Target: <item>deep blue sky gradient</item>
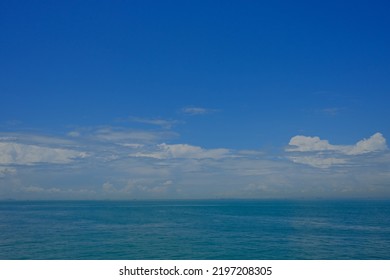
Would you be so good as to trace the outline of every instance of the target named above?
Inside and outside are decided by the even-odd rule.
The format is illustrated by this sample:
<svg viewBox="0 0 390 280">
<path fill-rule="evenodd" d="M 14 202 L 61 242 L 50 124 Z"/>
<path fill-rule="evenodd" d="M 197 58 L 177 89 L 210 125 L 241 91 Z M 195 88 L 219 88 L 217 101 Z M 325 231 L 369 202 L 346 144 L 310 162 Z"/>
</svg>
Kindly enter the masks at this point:
<svg viewBox="0 0 390 280">
<path fill-rule="evenodd" d="M 1 62 L 0 89 L 2 98 L 0 116 L 2 121 L 20 121 L 26 126 L 63 129 L 68 125 L 94 125 L 112 123 L 115 119 L 135 116 L 177 119 L 179 110 L 187 105 L 217 109 L 219 113 L 206 121 L 199 119 L 191 122 L 193 129 L 183 134 L 197 144 L 215 146 L 241 147 L 245 143 L 252 148 L 271 143 L 281 144 L 296 133 L 316 134 L 340 142 L 351 142 L 378 131 L 390 134 L 387 123 L 390 86 L 390 46 L 388 6 L 384 1 L 329 1 L 318 3 L 310 1 L 163 1 L 1 1 Z"/>
</svg>

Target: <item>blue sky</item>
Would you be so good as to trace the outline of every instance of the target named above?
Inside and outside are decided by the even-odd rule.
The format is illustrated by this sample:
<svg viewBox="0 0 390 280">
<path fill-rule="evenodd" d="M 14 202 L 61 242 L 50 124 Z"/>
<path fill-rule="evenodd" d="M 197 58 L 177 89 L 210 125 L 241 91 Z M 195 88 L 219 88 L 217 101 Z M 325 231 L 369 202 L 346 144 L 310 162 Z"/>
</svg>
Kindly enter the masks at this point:
<svg viewBox="0 0 390 280">
<path fill-rule="evenodd" d="M 384 1 L 329 1 L 317 3 L 309 1 L 0 1 L 0 198 L 32 199 L 209 198 L 368 197 L 390 197 L 390 156 L 386 142 L 389 136 L 390 68 L 389 4 Z"/>
</svg>

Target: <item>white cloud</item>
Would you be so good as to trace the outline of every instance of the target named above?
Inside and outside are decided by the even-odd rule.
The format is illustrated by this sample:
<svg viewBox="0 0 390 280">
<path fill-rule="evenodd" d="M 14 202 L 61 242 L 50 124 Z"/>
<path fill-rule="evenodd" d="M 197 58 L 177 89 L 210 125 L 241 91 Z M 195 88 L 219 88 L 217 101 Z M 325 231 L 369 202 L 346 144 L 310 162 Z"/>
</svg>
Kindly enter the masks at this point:
<svg viewBox="0 0 390 280">
<path fill-rule="evenodd" d="M 321 168 L 328 168 L 332 166 L 333 165 L 337 165 L 346 164 L 347 160 L 346 159 L 330 157 L 312 156 L 298 156 L 294 157 L 289 157 L 289 159 L 296 163 L 306 164 L 314 167 Z"/>
<path fill-rule="evenodd" d="M 173 184 L 173 181 L 172 180 L 168 180 L 166 181 L 161 185 L 168 186 Z"/>
<path fill-rule="evenodd" d="M 143 147 L 145 146 L 144 144 L 134 143 L 125 143 L 121 144 L 121 146 L 130 148 L 134 149 L 138 149 Z"/>
<path fill-rule="evenodd" d="M 81 135 L 80 132 L 76 131 L 70 131 L 67 135 L 71 137 L 79 137 Z"/>
<path fill-rule="evenodd" d="M 109 182 L 105 182 L 102 186 L 103 191 L 106 192 L 115 192 L 116 190 L 114 186 Z"/>
<path fill-rule="evenodd" d="M 78 144 L 75 141 L 63 138 L 55 137 L 51 136 L 34 134 L 14 133 L 0 133 L 0 135 L 5 135 L 0 138 L 0 142 L 11 142 L 23 144 L 42 146 L 51 147 L 59 147 L 57 146 L 66 147 L 72 147 Z"/>
<path fill-rule="evenodd" d="M 312 137 L 297 135 L 299 136 L 296 136 L 292 137 L 289 143 L 290 148 L 287 148 L 287 151 L 302 152 L 317 151 L 336 150 L 336 146 L 331 145 L 327 140 L 322 140 L 318 137 Z"/>
<path fill-rule="evenodd" d="M 60 164 L 69 163 L 77 158 L 83 158 L 87 156 L 86 152 L 81 152 L 73 150 L 60 148 L 43 147 L 35 145 L 31 145 L 8 142 L 0 142 L 0 164 L 7 165 L 11 164 L 24 165 L 28 165 L 40 163 L 53 163 Z"/>
<path fill-rule="evenodd" d="M 387 150 L 386 140 L 381 133 L 376 133 L 368 139 L 364 139 L 358 142 L 348 151 L 347 150 L 347 154 L 352 155 L 356 155 L 368 153 L 378 151 L 382 151 Z"/>
<path fill-rule="evenodd" d="M 27 186 L 29 187 L 25 187 L 24 190 L 24 191 L 28 192 L 37 193 L 44 192 L 45 190 L 44 188 L 35 186 Z"/>
<path fill-rule="evenodd" d="M 176 158 L 194 158 L 198 159 L 205 158 L 211 158 L 216 159 L 224 157 L 228 155 L 229 151 L 226 149 L 211 149 L 207 150 L 200 147 L 186 144 L 179 144 L 169 145 L 164 143 L 159 145 L 159 147 L 163 152 L 165 154 L 169 157 Z"/>
<path fill-rule="evenodd" d="M 159 139 L 172 137 L 177 134 L 168 131 L 166 132 L 161 132 L 137 130 L 133 130 L 121 128 L 105 127 L 107 128 L 100 128 L 93 132 L 93 136 L 99 140 L 104 141 L 116 143 L 125 142 L 138 142 L 145 143 L 158 141 Z"/>
<path fill-rule="evenodd" d="M 159 159 L 176 158 L 202 159 L 208 158 L 213 159 L 218 159 L 229 156 L 230 150 L 221 148 L 217 149 L 204 149 L 200 147 L 186 144 L 177 144 L 169 145 L 164 143 L 156 146 L 156 149 L 153 151 L 142 152 L 131 154 L 131 156 L 140 157 L 147 157 Z"/>
<path fill-rule="evenodd" d="M 18 139 L 15 137 L 10 137 L 6 136 L 4 137 L 0 137 L 0 141 L 2 142 L 6 142 L 15 141 Z"/>
<path fill-rule="evenodd" d="M 215 109 L 211 109 L 199 107 L 186 107 L 181 110 L 184 114 L 191 115 L 203 115 L 215 112 L 216 111 Z"/>
<path fill-rule="evenodd" d="M 328 142 L 328 140 L 322 140 L 318 137 L 298 136 L 292 137 L 289 143 L 289 146 L 286 150 L 290 152 L 310 152 L 331 151 L 335 151 L 347 155 L 357 155 L 379 151 L 383 151 L 387 149 L 386 140 L 381 133 L 376 133 L 368 139 L 364 139 L 358 142 L 354 145 L 333 145 Z"/>
<path fill-rule="evenodd" d="M 162 140 L 161 131 L 135 130 L 122 127 L 81 128 L 79 137 L 70 138 L 67 134 L 62 138 L 24 134 L 0 134 L 0 196 L 5 197 L 25 198 L 92 199 L 167 198 L 210 198 L 219 197 L 240 198 L 337 196 L 347 189 L 346 195 L 359 193 L 363 196 L 368 193 L 368 188 L 373 189 L 379 196 L 383 193 L 386 197 L 390 197 L 389 180 L 390 152 L 387 151 L 386 141 L 382 134 L 377 133 L 352 145 L 334 145 L 318 137 L 296 136 L 290 139 L 290 144 L 283 155 L 273 154 L 258 150 L 230 150 L 221 148 L 209 149 L 188 144 L 167 144 Z M 45 163 L 67 163 L 66 167 L 62 165 L 49 166 Z M 74 160 L 87 156 L 88 151 L 88 160 Z"/>
<path fill-rule="evenodd" d="M 168 120 L 156 118 L 148 119 L 150 118 L 131 117 L 130 116 L 129 121 L 134 122 L 153 125 L 159 126 L 165 129 L 170 129 L 175 125 L 179 124 L 182 122 L 175 120 Z"/>
<path fill-rule="evenodd" d="M 289 147 L 285 149 L 288 152 L 299 152 L 293 156 L 287 157 L 294 162 L 298 163 L 307 164 L 316 167 L 323 168 L 327 168 L 334 165 L 340 165 L 347 164 L 351 158 L 351 156 L 354 156 L 383 151 L 387 150 L 386 140 L 381 133 L 376 133 L 369 138 L 362 140 L 353 145 L 333 145 L 328 142 L 328 140 L 321 140 L 319 137 L 297 136 L 292 137 L 289 143 Z"/>
</svg>

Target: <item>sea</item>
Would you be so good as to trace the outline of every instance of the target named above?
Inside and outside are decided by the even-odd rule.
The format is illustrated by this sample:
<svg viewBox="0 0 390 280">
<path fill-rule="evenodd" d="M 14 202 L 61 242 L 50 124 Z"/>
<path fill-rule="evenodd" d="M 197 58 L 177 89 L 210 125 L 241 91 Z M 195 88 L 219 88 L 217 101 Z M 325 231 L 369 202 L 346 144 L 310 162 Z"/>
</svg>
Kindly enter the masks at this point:
<svg viewBox="0 0 390 280">
<path fill-rule="evenodd" d="M 135 201 L 0 201 L 0 259 L 5 260 L 145 260 L 298 260 L 367 260 L 390 259 L 390 201 L 368 200 L 175 200 Z"/>
</svg>

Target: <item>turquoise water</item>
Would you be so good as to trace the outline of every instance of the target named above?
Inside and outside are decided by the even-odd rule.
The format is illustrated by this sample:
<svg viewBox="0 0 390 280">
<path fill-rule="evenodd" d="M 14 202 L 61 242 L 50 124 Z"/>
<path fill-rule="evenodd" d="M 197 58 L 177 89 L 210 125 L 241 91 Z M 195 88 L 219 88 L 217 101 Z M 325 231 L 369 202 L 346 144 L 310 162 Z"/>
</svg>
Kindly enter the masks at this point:
<svg viewBox="0 0 390 280">
<path fill-rule="evenodd" d="M 390 201 L 247 201 L 211 200 L 195 201 L 52 201 L 18 202 L 14 201 L 0 202 L 0 259 L 390 259 Z"/>
</svg>

